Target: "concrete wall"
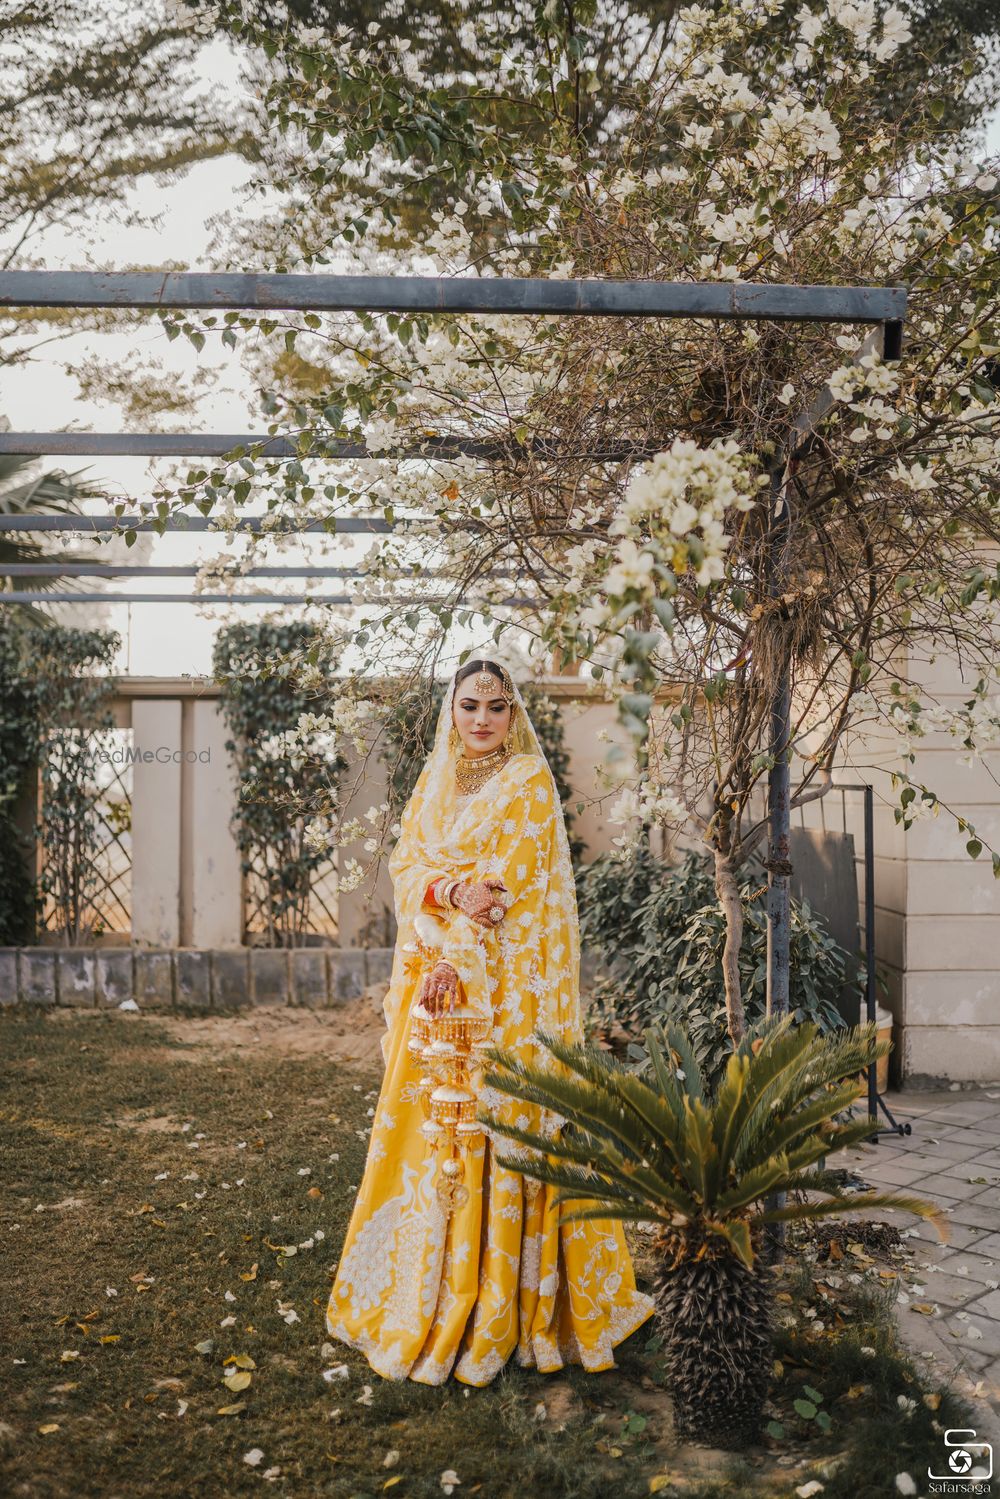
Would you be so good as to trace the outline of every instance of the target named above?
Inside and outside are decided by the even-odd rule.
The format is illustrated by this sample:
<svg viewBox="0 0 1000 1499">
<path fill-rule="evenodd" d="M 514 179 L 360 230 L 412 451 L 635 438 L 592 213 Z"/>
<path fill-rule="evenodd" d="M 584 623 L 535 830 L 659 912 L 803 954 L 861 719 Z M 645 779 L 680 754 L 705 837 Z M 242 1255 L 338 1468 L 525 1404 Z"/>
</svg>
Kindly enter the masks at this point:
<svg viewBox="0 0 1000 1499">
<path fill-rule="evenodd" d="M 870 781 L 875 791 L 875 945 L 879 972 L 888 982 L 888 994 L 878 994 L 894 1015 L 892 1078 L 915 1086 L 933 1081 L 991 1081 L 1000 1079 L 1000 882 L 993 878 L 989 853 L 971 861 L 965 847 L 969 834 L 959 832 L 954 818 L 943 811 L 904 830 L 893 815 L 900 795 L 891 786 L 891 771 L 901 770 L 930 789 L 957 814 L 970 820 L 985 840 L 1000 848 L 1000 747 L 990 749 L 971 767 L 959 765 L 960 744 L 941 732 L 915 741 L 915 763 L 903 764 L 897 756 L 897 738 L 868 728 L 846 740 L 835 771 L 835 782 Z M 954 659 L 943 654 L 933 662 L 905 664 L 905 676 L 925 688 L 928 700 L 955 707 L 969 697 L 972 683 Z M 841 796 L 835 792 L 795 814 L 806 826 L 841 826 Z M 852 793 L 843 799 L 859 859 L 863 851 L 862 798 Z M 859 896 L 864 924 L 864 871 L 859 866 Z"/>
<path fill-rule="evenodd" d="M 243 908 L 240 854 L 232 824 L 237 794 L 236 773 L 224 746 L 228 731 L 221 712 L 219 687 L 207 678 L 121 678 L 113 707 L 117 727 L 133 730 L 133 748 L 152 754 L 132 765 L 132 942 L 142 948 L 238 949 L 243 943 Z M 575 823 L 591 857 L 607 849 L 619 829 L 605 820 L 612 795 L 601 786 L 596 768 L 603 752 L 598 733 L 616 735 L 615 714 L 596 684 L 562 676 L 545 684 L 564 712 L 571 781 L 585 809 Z M 394 940 L 393 891 L 384 859 L 374 877 L 355 890 L 342 891 L 338 896 L 339 945 L 345 948 L 385 946 Z M 350 746 L 343 784 L 349 791 L 345 815 L 358 818 L 388 796 L 385 768 L 373 757 L 363 772 Z M 352 857 L 364 864 L 369 858 L 359 843 L 337 851 L 342 866 Z"/>
<path fill-rule="evenodd" d="M 994 879 L 988 849 L 974 862 L 965 850 L 969 832 L 959 833 L 954 818 L 942 810 L 936 818 L 918 821 L 905 833 L 907 870 L 904 951 L 905 1064 L 907 1075 L 988 1081 L 1000 1078 L 1000 881 Z M 918 741 L 919 749 L 909 774 L 932 790 L 952 811 L 972 823 L 983 842 L 1000 849 L 1000 746 L 991 747 L 971 766 L 959 764 L 960 743 L 940 731 Z M 955 662 L 941 657 L 914 667 L 915 676 L 936 700 L 955 708 L 968 698 L 978 673 L 966 677 Z"/>
</svg>

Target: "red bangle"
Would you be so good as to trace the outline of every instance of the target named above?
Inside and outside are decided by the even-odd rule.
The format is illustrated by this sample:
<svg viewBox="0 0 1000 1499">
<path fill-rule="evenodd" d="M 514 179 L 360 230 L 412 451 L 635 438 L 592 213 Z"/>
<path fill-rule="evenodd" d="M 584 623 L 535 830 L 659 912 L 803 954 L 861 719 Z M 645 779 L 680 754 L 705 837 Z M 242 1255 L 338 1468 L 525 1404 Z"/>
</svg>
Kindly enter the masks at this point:
<svg viewBox="0 0 1000 1499">
<path fill-rule="evenodd" d="M 433 895 L 434 888 L 440 876 L 436 876 L 427 886 L 424 897 L 425 904 L 437 905 Z"/>
</svg>

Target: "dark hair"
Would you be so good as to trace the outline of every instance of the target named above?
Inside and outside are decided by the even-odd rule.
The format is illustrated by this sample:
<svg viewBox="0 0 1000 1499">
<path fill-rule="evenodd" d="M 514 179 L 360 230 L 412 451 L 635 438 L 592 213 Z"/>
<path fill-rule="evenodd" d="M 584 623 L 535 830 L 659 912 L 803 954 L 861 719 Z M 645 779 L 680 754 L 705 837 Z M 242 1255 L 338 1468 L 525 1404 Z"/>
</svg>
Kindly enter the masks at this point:
<svg viewBox="0 0 1000 1499">
<path fill-rule="evenodd" d="M 496 663 L 487 658 L 478 658 L 468 662 L 456 673 L 453 697 L 457 697 L 457 688 L 462 681 L 481 671 L 490 671 L 504 683 L 510 679 L 507 672 Z"/>
</svg>

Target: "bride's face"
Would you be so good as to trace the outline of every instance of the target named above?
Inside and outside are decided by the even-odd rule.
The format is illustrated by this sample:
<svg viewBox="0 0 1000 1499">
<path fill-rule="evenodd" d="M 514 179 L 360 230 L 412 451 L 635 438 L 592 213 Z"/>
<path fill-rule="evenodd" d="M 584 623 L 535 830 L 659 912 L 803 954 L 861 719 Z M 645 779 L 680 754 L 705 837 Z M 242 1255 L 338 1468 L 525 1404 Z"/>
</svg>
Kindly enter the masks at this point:
<svg viewBox="0 0 1000 1499">
<path fill-rule="evenodd" d="M 453 704 L 453 719 L 466 754 L 470 756 L 483 755 L 497 749 L 502 742 L 510 725 L 511 709 L 503 697 L 490 697 L 477 692 L 471 678 L 459 684 Z"/>
</svg>

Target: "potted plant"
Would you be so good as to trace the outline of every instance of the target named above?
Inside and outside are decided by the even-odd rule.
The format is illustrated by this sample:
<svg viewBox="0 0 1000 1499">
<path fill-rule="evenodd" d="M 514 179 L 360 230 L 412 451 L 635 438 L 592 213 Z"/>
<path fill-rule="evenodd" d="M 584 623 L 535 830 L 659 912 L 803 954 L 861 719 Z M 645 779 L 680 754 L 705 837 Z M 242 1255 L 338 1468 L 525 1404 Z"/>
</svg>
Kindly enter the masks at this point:
<svg viewBox="0 0 1000 1499">
<path fill-rule="evenodd" d="M 761 1261 L 762 1240 L 770 1224 L 862 1209 L 898 1208 L 937 1220 L 943 1238 L 940 1207 L 905 1194 L 843 1193 L 834 1174 L 820 1167 L 824 1156 L 870 1136 L 870 1120 L 839 1120 L 857 1093 L 857 1074 L 887 1048 L 870 1023 L 824 1036 L 811 1021 L 797 1025 L 788 1016 L 756 1025 L 730 1057 L 717 1092 L 709 1096 L 688 1035 L 677 1025 L 652 1027 L 643 1032 L 651 1066 L 646 1079 L 586 1042 L 570 1045 L 541 1032 L 534 1033 L 559 1065 L 529 1065 L 501 1048 L 488 1048 L 485 1082 L 505 1093 L 555 1111 L 567 1125 L 549 1138 L 480 1113 L 482 1123 L 528 1147 L 527 1157 L 497 1155 L 498 1163 L 557 1187 L 556 1202 L 583 1202 L 563 1220 L 608 1217 L 659 1225 L 653 1243 L 657 1264 L 653 1288 L 678 1436 L 716 1446 L 742 1446 L 758 1438 L 772 1363 L 773 1273 Z M 773 1193 L 804 1194 L 776 1209 L 763 1201 Z"/>
</svg>

